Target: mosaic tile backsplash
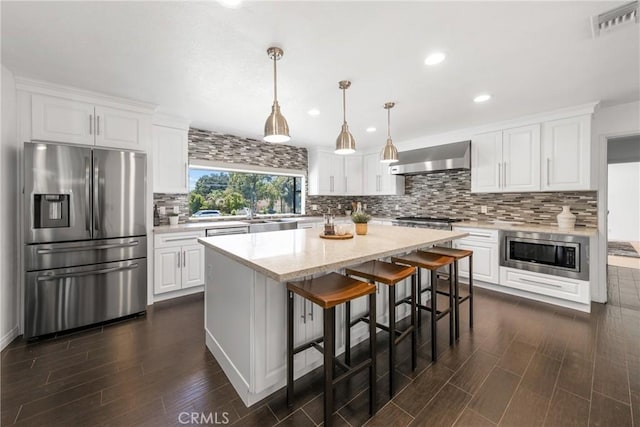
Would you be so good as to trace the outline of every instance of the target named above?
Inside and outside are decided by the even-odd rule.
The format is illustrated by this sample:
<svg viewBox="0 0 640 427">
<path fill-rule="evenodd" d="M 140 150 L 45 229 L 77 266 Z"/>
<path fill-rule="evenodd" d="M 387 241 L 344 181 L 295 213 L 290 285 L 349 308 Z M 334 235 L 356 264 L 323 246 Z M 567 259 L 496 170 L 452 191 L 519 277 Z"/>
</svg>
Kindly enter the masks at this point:
<svg viewBox="0 0 640 427">
<path fill-rule="evenodd" d="M 401 216 L 435 216 L 457 218 L 468 220 L 499 220 L 551 225 L 556 224 L 556 215 L 561 212 L 563 205 L 569 205 L 576 216 L 578 226 L 597 227 L 597 195 L 596 191 L 573 192 L 499 193 L 471 194 L 471 177 L 469 169 L 407 176 L 405 180 L 405 196 L 306 196 L 307 215 L 323 214 L 330 208 L 337 213 L 339 204 L 344 211 L 355 200 L 367 205 L 367 211 L 376 216 L 394 217 Z M 192 128 L 189 132 L 189 159 L 207 160 L 302 170 L 307 170 L 308 162 L 307 152 L 305 148 L 279 144 L 269 144 L 261 141 Z M 187 194 L 167 194 L 155 193 L 154 204 L 169 207 L 178 206 L 181 215 L 180 222 L 184 222 L 189 212 Z M 168 224 L 168 218 L 161 216 L 161 224 Z M 487 206 L 487 214 L 481 214 L 481 206 Z M 317 205 L 318 210 L 312 212 L 311 205 Z"/>
</svg>

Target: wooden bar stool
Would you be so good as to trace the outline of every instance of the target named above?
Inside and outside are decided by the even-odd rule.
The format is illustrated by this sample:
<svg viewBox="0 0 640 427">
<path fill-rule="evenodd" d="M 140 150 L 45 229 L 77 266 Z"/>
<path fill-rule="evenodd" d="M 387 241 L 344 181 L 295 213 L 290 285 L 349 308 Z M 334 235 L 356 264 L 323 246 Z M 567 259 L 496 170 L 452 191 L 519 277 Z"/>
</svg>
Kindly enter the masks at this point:
<svg viewBox="0 0 640 427">
<path fill-rule="evenodd" d="M 379 328 L 390 333 L 389 342 L 389 389 L 390 397 L 393 397 L 395 390 L 395 373 L 396 347 L 404 339 L 411 335 L 411 346 L 412 370 L 416 369 L 416 325 L 416 268 L 411 266 L 405 266 L 377 260 L 373 260 L 359 265 L 347 268 L 344 273 L 348 276 L 355 276 L 369 280 L 372 284 L 378 282 L 387 285 L 389 298 L 389 319 L 388 326 L 378 323 L 374 317 L 366 315 L 351 321 L 350 301 L 345 303 L 345 363 L 350 364 L 351 327 L 361 321 L 374 324 Z M 411 315 L 410 326 L 403 330 L 397 330 L 396 325 L 396 284 L 411 276 Z"/>
<path fill-rule="evenodd" d="M 437 270 L 442 267 L 452 264 L 456 259 L 446 256 L 417 251 L 398 257 L 392 257 L 392 262 L 399 264 L 410 265 L 418 268 L 416 289 L 418 301 L 416 308 L 431 312 L 431 332 L 432 354 L 432 361 L 437 361 L 437 331 L 436 322 L 448 314 L 449 317 L 449 331 L 450 345 L 454 344 L 454 335 L 453 280 L 451 276 L 449 278 L 449 307 L 439 310 L 437 306 Z M 421 289 L 421 269 L 425 269 L 431 271 L 431 279 L 429 288 Z M 423 305 L 421 296 L 424 291 L 430 291 L 431 299 L 430 306 Z"/>
<path fill-rule="evenodd" d="M 375 392 L 376 376 L 376 328 L 375 323 L 370 323 L 369 334 L 369 358 L 355 366 L 349 366 L 335 358 L 335 306 L 368 295 L 369 299 L 369 311 L 375 317 L 376 307 L 376 286 L 336 273 L 330 273 L 320 277 L 287 283 L 287 405 L 292 407 L 294 394 L 293 363 L 294 355 L 311 347 L 321 350 L 324 356 L 324 426 L 330 426 L 332 422 L 333 407 L 333 390 L 336 385 L 368 367 L 369 371 L 369 412 L 372 417 L 376 410 L 376 396 Z M 323 338 L 312 340 L 294 348 L 293 338 L 294 334 L 293 301 L 294 293 L 320 306 L 323 310 Z M 336 363 L 346 371 L 336 378 L 335 372 Z M 319 344 L 323 341 L 323 349 Z"/>
<path fill-rule="evenodd" d="M 450 268 L 453 267 L 453 271 L 449 274 L 453 274 L 454 288 L 455 335 L 458 340 L 460 335 L 459 322 L 460 311 L 459 306 L 461 302 L 469 301 L 469 328 L 473 330 L 473 251 L 464 249 L 459 249 L 443 247 L 432 247 L 424 252 L 453 257 L 455 261 Z M 459 285 L 459 271 L 458 260 L 469 257 L 469 293 L 464 296 L 460 296 Z M 447 295 L 445 291 L 438 292 Z"/>
</svg>

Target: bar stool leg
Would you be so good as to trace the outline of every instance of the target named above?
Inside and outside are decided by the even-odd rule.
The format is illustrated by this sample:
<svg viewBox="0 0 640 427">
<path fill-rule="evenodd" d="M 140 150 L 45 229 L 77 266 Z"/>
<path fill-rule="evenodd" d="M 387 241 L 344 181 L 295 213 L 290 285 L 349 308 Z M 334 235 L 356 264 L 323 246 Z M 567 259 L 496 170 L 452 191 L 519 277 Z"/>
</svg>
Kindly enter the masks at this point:
<svg viewBox="0 0 640 427">
<path fill-rule="evenodd" d="M 335 327 L 335 307 L 323 310 L 324 336 L 324 352 L 323 350 L 324 360 L 324 425 L 328 427 L 332 425 L 333 401 L 334 360 L 333 362 L 335 341 L 334 337 Z"/>
<path fill-rule="evenodd" d="M 437 361 L 437 328 L 436 324 L 437 318 L 437 294 L 436 290 L 437 284 L 437 274 L 436 270 L 431 270 L 431 324 L 432 356 L 432 361 L 435 362 Z M 417 285 L 420 287 L 420 284 Z"/>
<path fill-rule="evenodd" d="M 459 316 L 460 318 L 459 291 L 459 274 L 458 261 L 456 260 L 452 265 L 454 280 L 454 293 L 455 315 L 455 337 L 457 341 L 460 336 L 460 321 Z"/>
<path fill-rule="evenodd" d="M 473 307 L 474 303 L 473 294 L 473 254 L 470 254 L 469 257 L 469 318 L 469 323 L 470 329 L 473 329 Z"/>
<path fill-rule="evenodd" d="M 287 390 L 286 394 L 287 402 L 287 406 L 293 406 L 293 398 L 294 394 L 293 379 L 294 368 L 293 363 L 294 358 L 293 355 L 293 323 L 294 295 L 292 291 L 287 291 Z"/>
<path fill-rule="evenodd" d="M 350 301 L 345 302 L 345 363 L 350 366 L 351 362 L 351 347 L 350 332 L 351 328 L 350 326 L 351 318 Z"/>
<path fill-rule="evenodd" d="M 412 328 L 412 370 L 415 371 L 417 364 L 417 337 L 416 312 L 417 308 L 416 303 L 416 292 L 417 281 L 416 279 L 417 273 L 414 273 L 411 277 L 411 315 L 410 319 Z"/>
<path fill-rule="evenodd" d="M 422 305 L 422 273 L 421 268 L 417 268 L 417 282 L 416 289 L 417 295 L 417 303 L 418 305 Z M 420 309 L 418 312 L 418 328 L 421 328 L 422 324 L 422 314 Z"/>
<path fill-rule="evenodd" d="M 389 393 L 392 398 L 394 394 L 395 384 L 395 378 L 394 371 L 396 355 L 395 336 L 396 326 L 395 299 L 395 286 L 388 286 L 389 303 L 389 377 Z"/>
<path fill-rule="evenodd" d="M 376 336 L 376 323 L 375 320 L 369 322 L 369 338 L 370 344 L 369 349 L 371 361 L 369 368 L 369 412 L 370 416 L 374 415 L 376 411 Z M 369 307 L 370 319 L 376 319 L 376 294 L 374 293 L 369 295 Z"/>
<path fill-rule="evenodd" d="M 449 273 L 449 336 L 450 346 L 454 345 L 455 338 L 455 334 L 454 329 L 455 331 L 454 310 L 454 297 L 457 301 L 457 297 L 454 291 L 454 284 L 453 275 Z"/>
</svg>

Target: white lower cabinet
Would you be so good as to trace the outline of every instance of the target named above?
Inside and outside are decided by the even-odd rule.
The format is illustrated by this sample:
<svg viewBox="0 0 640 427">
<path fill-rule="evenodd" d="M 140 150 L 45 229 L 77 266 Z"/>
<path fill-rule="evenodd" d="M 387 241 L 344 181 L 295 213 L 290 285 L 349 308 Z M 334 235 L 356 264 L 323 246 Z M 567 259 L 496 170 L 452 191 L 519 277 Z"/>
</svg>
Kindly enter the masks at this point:
<svg viewBox="0 0 640 427">
<path fill-rule="evenodd" d="M 465 249 L 473 251 L 473 279 L 489 283 L 498 284 L 500 279 L 499 272 L 499 245 L 498 230 L 454 227 L 454 231 L 466 232 L 470 235 L 461 239 L 454 240 L 452 246 L 457 249 Z M 469 278 L 469 260 L 466 258 L 459 261 L 459 273 L 461 277 Z"/>
<path fill-rule="evenodd" d="M 584 281 L 551 275 L 516 269 L 505 267 L 500 267 L 500 285 L 512 288 L 519 290 L 584 304 L 590 304 L 590 285 L 588 281 Z"/>
<path fill-rule="evenodd" d="M 192 232 L 190 233 L 171 233 L 156 235 L 154 241 L 154 293 L 159 294 L 202 285 L 204 284 L 204 247 L 196 241 L 198 237 L 204 237 L 204 232 Z"/>
</svg>

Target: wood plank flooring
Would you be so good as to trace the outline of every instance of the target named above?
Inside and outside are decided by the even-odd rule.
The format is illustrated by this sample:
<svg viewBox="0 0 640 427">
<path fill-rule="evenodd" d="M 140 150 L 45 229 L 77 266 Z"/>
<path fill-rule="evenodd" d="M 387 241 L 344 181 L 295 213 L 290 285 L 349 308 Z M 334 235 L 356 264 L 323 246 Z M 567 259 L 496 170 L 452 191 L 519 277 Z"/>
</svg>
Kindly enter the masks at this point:
<svg viewBox="0 0 640 427">
<path fill-rule="evenodd" d="M 371 419 L 367 416 L 366 371 L 336 389 L 335 426 L 409 426 L 616 426 L 640 427 L 640 270 L 609 266 L 609 305 L 595 304 L 589 315 L 479 289 L 476 294 L 476 327 L 471 333 L 467 326 L 467 304 L 462 304 L 461 339 L 453 348 L 448 346 L 446 319 L 440 322 L 439 362 L 432 365 L 427 322 L 421 328 L 418 370 L 410 372 L 409 341 L 403 342 L 399 351 L 402 362 L 398 368 L 398 394 L 389 401 L 385 333 L 379 333 L 377 392 L 380 411 Z M 196 295 L 154 305 L 146 316 L 32 343 L 16 340 L 1 353 L 1 425 L 6 426 L 171 426 L 189 424 L 234 424 L 240 426 L 314 426 L 322 423 L 322 380 L 320 368 L 296 382 L 296 405 L 287 409 L 283 389 L 251 408 L 245 408 L 216 361 L 204 346 L 202 295 Z M 356 347 L 354 359 L 365 351 Z"/>
</svg>

